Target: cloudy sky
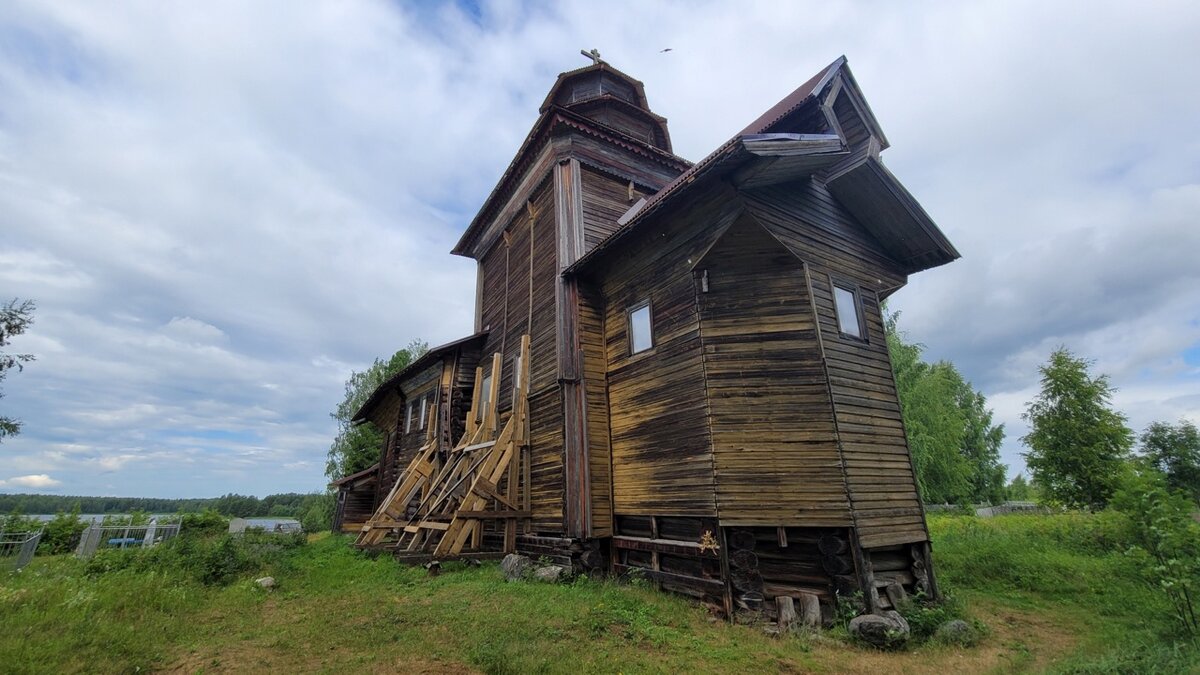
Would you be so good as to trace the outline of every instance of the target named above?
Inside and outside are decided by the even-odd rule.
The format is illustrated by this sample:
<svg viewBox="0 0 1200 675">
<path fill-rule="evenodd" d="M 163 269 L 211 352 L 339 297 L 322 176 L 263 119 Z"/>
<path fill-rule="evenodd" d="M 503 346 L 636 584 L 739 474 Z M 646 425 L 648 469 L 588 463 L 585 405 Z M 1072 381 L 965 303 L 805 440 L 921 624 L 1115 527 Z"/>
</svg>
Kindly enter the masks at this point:
<svg viewBox="0 0 1200 675">
<path fill-rule="evenodd" d="M 1021 410 L 1037 389 L 1037 366 L 1060 343 L 1093 360 L 1120 390 L 1115 401 L 1137 429 L 1154 420 L 1200 417 L 1200 3 L 1105 3 L 1095 2 L 777 3 L 618 2 L 458 4 L 351 2 L 90 3 L 37 0 L 0 6 L 0 297 L 36 300 L 36 324 L 12 346 L 38 360 L 4 382 L 0 413 L 24 419 L 25 431 L 0 445 L 0 490 L 148 496 L 202 496 L 320 490 L 335 406 L 347 374 L 419 337 L 437 345 L 470 332 L 475 264 L 447 253 L 526 135 L 557 72 L 585 65 L 579 49 L 597 47 L 611 63 L 644 81 L 653 109 L 669 118 L 676 153 L 698 160 L 820 68 L 844 53 L 893 145 L 883 156 L 963 253 L 962 261 L 919 275 L 895 297 L 904 328 L 936 358 L 951 359 L 987 395 L 1010 435 L 1003 452 L 1013 474 L 1020 469 Z"/>
</svg>

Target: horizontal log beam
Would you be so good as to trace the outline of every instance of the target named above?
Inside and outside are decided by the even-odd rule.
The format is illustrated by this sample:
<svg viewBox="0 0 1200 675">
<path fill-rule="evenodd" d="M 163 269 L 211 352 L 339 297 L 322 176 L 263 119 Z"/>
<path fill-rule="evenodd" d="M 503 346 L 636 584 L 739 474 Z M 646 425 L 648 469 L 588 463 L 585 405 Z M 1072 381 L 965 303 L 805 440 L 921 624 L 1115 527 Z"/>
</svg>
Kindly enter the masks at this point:
<svg viewBox="0 0 1200 675">
<path fill-rule="evenodd" d="M 460 518 L 467 519 L 513 519 L 532 518 L 532 512 L 520 510 L 498 510 L 496 511 L 462 511 L 458 514 Z"/>
<path fill-rule="evenodd" d="M 717 558 L 717 552 L 710 550 L 702 550 L 698 543 L 677 540 L 624 536 L 614 536 L 612 539 L 614 547 L 619 549 L 662 552 L 688 556 Z"/>
<path fill-rule="evenodd" d="M 636 574 L 652 580 L 670 582 L 682 585 L 708 589 L 718 592 L 724 592 L 724 583 L 718 579 L 709 579 L 689 576 L 653 570 L 646 568 L 621 564 L 616 564 L 613 569 L 619 574 Z"/>
</svg>

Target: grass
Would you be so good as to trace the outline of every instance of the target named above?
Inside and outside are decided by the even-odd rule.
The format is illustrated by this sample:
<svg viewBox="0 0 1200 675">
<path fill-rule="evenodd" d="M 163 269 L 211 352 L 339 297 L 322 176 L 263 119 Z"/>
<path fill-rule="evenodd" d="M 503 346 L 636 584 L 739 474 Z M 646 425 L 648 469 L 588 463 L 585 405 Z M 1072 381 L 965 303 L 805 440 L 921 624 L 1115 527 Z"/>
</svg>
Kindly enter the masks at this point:
<svg viewBox="0 0 1200 675">
<path fill-rule="evenodd" d="M 1125 554 L 1124 522 L 1118 513 L 1106 512 L 1098 514 L 1012 515 L 988 519 L 957 516 L 932 516 L 929 521 L 939 578 L 972 605 L 988 604 L 1029 611 L 1071 628 L 1078 638 L 1078 648 L 1054 664 L 1053 671 L 1071 673 L 1200 673 L 1200 652 L 1195 644 L 1176 634 L 1165 598 L 1142 579 L 1133 559 Z"/>
<path fill-rule="evenodd" d="M 930 518 L 939 580 L 987 629 L 981 644 L 968 648 L 931 642 L 908 652 L 880 652 L 821 636 L 768 637 L 758 626 L 727 625 L 690 601 L 641 587 L 587 580 L 561 585 L 504 582 L 495 564 L 475 568 L 446 563 L 440 577 L 354 552 L 343 537 L 322 537 L 303 546 L 215 553 L 216 545 L 187 557 L 166 552 L 87 563 L 68 557 L 42 558 L 22 572 L 0 578 L 0 670 L 7 672 L 126 672 L 160 670 L 183 672 L 358 672 L 362 671 L 519 673 L 594 672 L 1070 672 L 1074 673 L 1197 672 L 1200 666 L 1194 647 L 1174 641 L 1162 601 L 1140 581 L 1119 549 L 1115 525 L 1097 516 L 941 517 Z M 253 577 L 272 574 L 279 586 L 270 593 L 254 585 Z"/>
</svg>

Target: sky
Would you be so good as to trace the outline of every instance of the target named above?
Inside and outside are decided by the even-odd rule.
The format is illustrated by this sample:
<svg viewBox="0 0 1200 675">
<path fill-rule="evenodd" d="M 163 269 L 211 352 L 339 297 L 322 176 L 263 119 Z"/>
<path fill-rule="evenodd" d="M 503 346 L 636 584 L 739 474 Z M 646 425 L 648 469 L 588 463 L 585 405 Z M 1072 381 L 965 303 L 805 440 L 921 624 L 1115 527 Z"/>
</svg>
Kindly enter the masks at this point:
<svg viewBox="0 0 1200 675">
<path fill-rule="evenodd" d="M 1013 475 L 1022 469 L 1021 411 L 1038 390 L 1038 366 L 1060 344 L 1093 361 L 1118 389 L 1113 402 L 1136 431 L 1155 420 L 1200 422 L 1200 226 L 1200 4 L 1193 2 L 772 2 L 306 2 L 102 3 L 18 0 L 0 5 L 0 297 L 35 300 L 35 324 L 8 348 L 38 359 L 0 384 L 0 414 L 22 418 L 25 430 L 0 444 L 0 492 L 189 497 L 319 490 L 345 378 L 418 337 L 436 345 L 471 333 L 475 262 L 448 254 L 530 129 L 556 73 L 588 64 L 578 50 L 598 48 L 607 62 L 644 81 L 651 108 L 668 119 L 676 153 L 696 161 L 843 53 L 892 145 L 882 156 L 962 253 L 962 260 L 914 276 L 891 301 L 909 338 L 925 345 L 928 360 L 949 359 L 982 391 L 1008 432 L 1002 455 Z"/>
</svg>

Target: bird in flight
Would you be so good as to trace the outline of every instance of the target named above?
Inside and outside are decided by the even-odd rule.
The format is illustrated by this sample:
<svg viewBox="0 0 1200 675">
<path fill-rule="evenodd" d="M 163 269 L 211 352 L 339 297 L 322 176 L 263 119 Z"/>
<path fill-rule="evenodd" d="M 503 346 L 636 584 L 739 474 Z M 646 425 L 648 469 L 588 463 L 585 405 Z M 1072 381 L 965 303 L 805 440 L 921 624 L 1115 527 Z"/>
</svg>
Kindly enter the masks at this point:
<svg viewBox="0 0 1200 675">
<path fill-rule="evenodd" d="M 664 53 L 672 51 L 673 49 L 668 47 L 661 50 L 660 49 L 660 53 Z"/>
</svg>

